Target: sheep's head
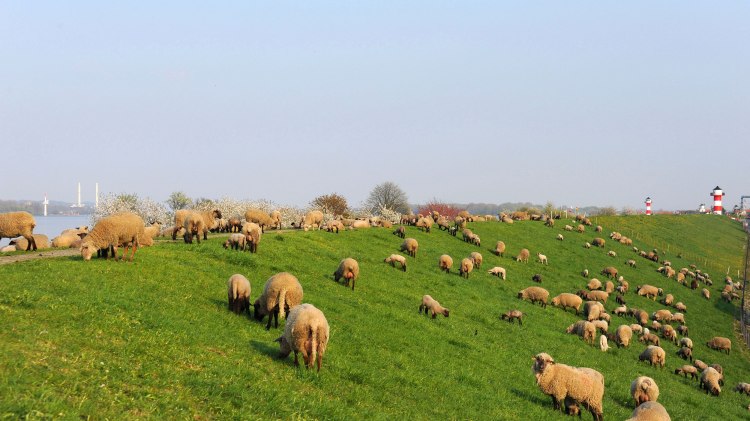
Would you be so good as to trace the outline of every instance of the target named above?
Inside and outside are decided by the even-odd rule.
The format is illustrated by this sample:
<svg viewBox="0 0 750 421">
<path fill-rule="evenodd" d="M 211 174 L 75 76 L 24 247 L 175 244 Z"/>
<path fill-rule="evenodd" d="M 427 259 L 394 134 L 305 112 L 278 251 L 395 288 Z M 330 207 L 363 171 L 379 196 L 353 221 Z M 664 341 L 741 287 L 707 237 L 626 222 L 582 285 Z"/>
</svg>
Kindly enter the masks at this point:
<svg viewBox="0 0 750 421">
<path fill-rule="evenodd" d="M 279 358 L 285 358 L 290 354 L 292 350 L 290 345 L 286 339 L 282 336 L 278 337 L 274 342 L 279 342 L 280 346 Z"/>
<path fill-rule="evenodd" d="M 533 371 L 538 374 L 544 371 L 546 367 L 547 367 L 555 363 L 553 358 L 549 354 L 545 353 L 540 353 L 531 359 L 535 362 L 532 367 Z"/>
<path fill-rule="evenodd" d="M 94 253 L 98 250 L 97 248 L 90 244 L 82 244 L 80 248 L 81 254 L 84 261 L 90 261 Z"/>
<path fill-rule="evenodd" d="M 446 318 L 449 317 L 449 309 L 443 309 L 442 313 Z"/>
<path fill-rule="evenodd" d="M 254 309 L 254 316 L 257 321 L 261 321 L 265 315 L 261 314 L 260 308 L 261 309 L 260 303 L 260 299 L 257 299 L 254 303 L 253 305 Z"/>
</svg>

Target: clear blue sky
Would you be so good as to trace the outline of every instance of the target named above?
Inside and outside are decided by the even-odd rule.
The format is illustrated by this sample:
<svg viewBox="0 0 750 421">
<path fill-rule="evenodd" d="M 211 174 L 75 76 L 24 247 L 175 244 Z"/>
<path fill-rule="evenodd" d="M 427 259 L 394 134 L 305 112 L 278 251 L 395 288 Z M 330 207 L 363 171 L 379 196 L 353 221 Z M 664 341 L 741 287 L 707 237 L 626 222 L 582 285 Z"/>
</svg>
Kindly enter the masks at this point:
<svg viewBox="0 0 750 421">
<path fill-rule="evenodd" d="M 320 194 L 339 192 L 356 207 L 375 184 L 391 180 L 403 187 L 412 203 L 436 198 L 452 202 L 528 202 L 642 208 L 646 195 L 654 199 L 654 208 L 687 209 L 709 201 L 709 191 L 718 184 L 727 192 L 725 206 L 731 207 L 750 190 L 750 7 L 749 1 L 696 2 L 611 1 L 311 2 L 34 2 L 0 1 L 0 138 L 3 172 L 0 193 L 1 199 L 40 199 L 46 191 L 51 199 L 74 201 L 77 182 L 82 181 L 84 200 L 92 200 L 95 181 L 103 192 L 129 193 L 164 201 L 172 191 L 183 190 L 191 197 L 268 199 L 283 204 L 304 205 Z"/>
</svg>

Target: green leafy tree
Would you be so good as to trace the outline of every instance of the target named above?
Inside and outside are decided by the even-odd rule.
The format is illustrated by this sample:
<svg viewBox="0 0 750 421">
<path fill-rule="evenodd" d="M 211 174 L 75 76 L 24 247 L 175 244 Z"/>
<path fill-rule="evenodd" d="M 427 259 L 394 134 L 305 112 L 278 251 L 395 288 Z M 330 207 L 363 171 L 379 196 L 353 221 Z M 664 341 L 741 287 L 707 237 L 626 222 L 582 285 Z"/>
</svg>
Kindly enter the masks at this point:
<svg viewBox="0 0 750 421">
<path fill-rule="evenodd" d="M 177 191 L 170 194 L 169 198 L 166 202 L 169 207 L 174 211 L 188 208 L 192 206 L 192 201 L 183 191 Z"/>
</svg>

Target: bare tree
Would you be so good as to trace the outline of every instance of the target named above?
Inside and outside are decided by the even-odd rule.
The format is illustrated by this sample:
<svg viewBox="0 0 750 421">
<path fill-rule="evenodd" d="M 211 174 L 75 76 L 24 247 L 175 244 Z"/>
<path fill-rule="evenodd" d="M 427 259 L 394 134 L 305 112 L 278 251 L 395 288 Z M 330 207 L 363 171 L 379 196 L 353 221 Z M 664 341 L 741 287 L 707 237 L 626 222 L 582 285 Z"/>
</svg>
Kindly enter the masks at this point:
<svg viewBox="0 0 750 421">
<path fill-rule="evenodd" d="M 378 214 L 381 208 L 385 208 L 402 213 L 408 213 L 409 209 L 408 199 L 405 192 L 395 183 L 389 181 L 379 184 L 373 188 L 364 204 L 364 206 L 372 212 Z"/>
<path fill-rule="evenodd" d="M 328 213 L 337 216 L 341 216 L 347 213 L 348 209 L 348 204 L 346 199 L 342 196 L 336 193 L 331 193 L 333 194 L 324 195 L 317 197 L 310 202 L 311 207 L 319 209 L 325 213 Z"/>
</svg>

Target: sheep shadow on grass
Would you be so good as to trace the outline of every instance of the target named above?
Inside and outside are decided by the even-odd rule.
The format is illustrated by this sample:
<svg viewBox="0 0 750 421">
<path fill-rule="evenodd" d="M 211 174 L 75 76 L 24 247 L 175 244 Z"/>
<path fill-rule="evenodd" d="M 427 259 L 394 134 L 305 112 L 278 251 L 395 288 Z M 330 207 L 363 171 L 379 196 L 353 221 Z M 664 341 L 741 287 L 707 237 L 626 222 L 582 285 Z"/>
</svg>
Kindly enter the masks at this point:
<svg viewBox="0 0 750 421">
<path fill-rule="evenodd" d="M 543 406 L 548 405 L 551 410 L 552 406 L 551 401 L 549 397 L 541 393 L 535 394 L 512 387 L 511 386 L 510 391 L 517 396 L 532 403 L 539 406 Z"/>
<path fill-rule="evenodd" d="M 256 340 L 250 341 L 250 346 L 257 351 L 274 359 L 281 359 L 278 357 L 279 351 L 279 347 L 277 343 L 273 342 L 265 342 Z"/>
<path fill-rule="evenodd" d="M 728 303 L 719 297 L 719 300 L 715 302 L 714 307 L 718 310 L 730 315 L 733 319 L 738 320 L 740 319 L 740 315 L 738 309 L 739 305 L 737 306 L 733 305 L 734 301 L 732 303 Z"/>
</svg>

